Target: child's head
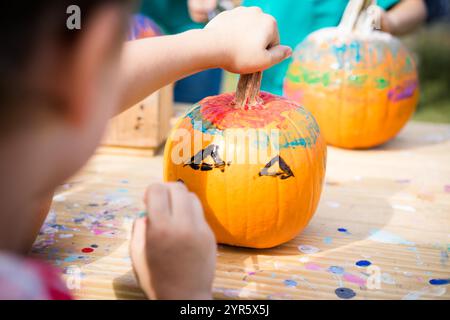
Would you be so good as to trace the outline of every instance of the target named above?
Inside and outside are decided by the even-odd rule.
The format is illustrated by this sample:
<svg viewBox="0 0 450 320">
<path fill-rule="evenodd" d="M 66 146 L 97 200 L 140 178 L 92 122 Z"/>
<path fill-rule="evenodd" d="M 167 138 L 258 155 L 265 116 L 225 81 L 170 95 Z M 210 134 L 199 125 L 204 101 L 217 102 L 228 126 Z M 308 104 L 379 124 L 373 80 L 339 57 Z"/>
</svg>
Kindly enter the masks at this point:
<svg viewBox="0 0 450 320">
<path fill-rule="evenodd" d="M 118 65 L 121 45 L 125 32 L 131 1 L 121 0 L 40 0 L 36 1 L 14 1 L 2 2 L 0 6 L 0 160 L 0 173 L 4 181 L 0 187 L 0 204 L 11 200 L 11 196 L 22 190 L 36 193 L 48 191 L 66 179 L 82 166 L 92 153 L 100 140 L 108 119 L 117 107 L 119 87 L 118 76 Z M 76 25 L 77 11 L 67 10 L 72 5 L 77 5 L 80 10 L 80 29 L 70 30 L 67 25 Z"/>
</svg>

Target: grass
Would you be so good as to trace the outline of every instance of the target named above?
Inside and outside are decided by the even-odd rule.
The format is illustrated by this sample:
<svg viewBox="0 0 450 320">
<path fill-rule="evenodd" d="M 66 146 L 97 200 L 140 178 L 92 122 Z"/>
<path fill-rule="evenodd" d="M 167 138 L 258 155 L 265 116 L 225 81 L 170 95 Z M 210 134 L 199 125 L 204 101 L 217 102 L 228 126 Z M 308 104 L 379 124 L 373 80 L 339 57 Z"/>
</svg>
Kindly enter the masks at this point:
<svg viewBox="0 0 450 320">
<path fill-rule="evenodd" d="M 450 123 L 450 36 L 448 33 L 448 23 L 426 28 L 406 39 L 405 42 L 417 56 L 421 87 L 421 97 L 419 105 L 414 118 L 416 120 L 433 122 L 438 123 Z"/>
</svg>

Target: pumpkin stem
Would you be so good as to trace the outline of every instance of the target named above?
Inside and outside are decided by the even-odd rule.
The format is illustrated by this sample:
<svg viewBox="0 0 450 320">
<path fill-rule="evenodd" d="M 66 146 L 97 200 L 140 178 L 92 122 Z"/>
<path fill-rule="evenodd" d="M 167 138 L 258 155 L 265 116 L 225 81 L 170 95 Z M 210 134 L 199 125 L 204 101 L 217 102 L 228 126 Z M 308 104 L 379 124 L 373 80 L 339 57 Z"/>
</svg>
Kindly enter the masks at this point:
<svg viewBox="0 0 450 320">
<path fill-rule="evenodd" d="M 338 27 L 344 31 L 349 32 L 353 30 L 356 26 L 360 16 L 367 8 L 376 3 L 376 1 L 372 0 L 350 0 L 346 8 L 340 23 Z"/>
<path fill-rule="evenodd" d="M 356 24 L 355 29 L 360 31 L 364 33 L 369 33 L 373 31 L 375 29 L 380 29 L 380 25 L 381 23 L 380 19 L 381 15 L 381 8 L 376 5 L 372 5 L 368 7 L 368 8 L 361 12 Z"/>
<path fill-rule="evenodd" d="M 234 102 L 237 107 L 245 109 L 245 108 L 250 107 L 257 105 L 260 101 L 259 97 L 261 81 L 262 76 L 262 72 L 257 72 L 250 74 L 245 74 L 241 75 L 238 84 L 235 96 L 235 100 Z"/>
</svg>

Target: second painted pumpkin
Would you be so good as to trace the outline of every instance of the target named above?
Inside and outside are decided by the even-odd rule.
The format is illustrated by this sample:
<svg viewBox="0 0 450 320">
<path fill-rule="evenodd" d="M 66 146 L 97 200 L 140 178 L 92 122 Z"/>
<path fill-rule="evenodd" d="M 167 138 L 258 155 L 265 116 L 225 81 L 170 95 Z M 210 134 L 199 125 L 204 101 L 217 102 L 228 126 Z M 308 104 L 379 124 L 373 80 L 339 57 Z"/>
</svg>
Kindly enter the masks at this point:
<svg viewBox="0 0 450 320">
<path fill-rule="evenodd" d="M 327 142 L 333 145 L 346 148 L 368 148 L 382 144 L 396 135 L 412 115 L 418 102 L 419 92 L 418 76 L 413 56 L 398 39 L 386 33 L 365 28 L 363 24 L 349 29 L 347 19 L 343 19 L 341 25 L 335 28 L 322 29 L 311 34 L 295 50 L 292 62 L 288 70 L 284 86 L 284 95 L 290 99 L 297 101 L 309 109 L 317 120 Z M 351 12 L 346 17 L 352 17 Z"/>
</svg>

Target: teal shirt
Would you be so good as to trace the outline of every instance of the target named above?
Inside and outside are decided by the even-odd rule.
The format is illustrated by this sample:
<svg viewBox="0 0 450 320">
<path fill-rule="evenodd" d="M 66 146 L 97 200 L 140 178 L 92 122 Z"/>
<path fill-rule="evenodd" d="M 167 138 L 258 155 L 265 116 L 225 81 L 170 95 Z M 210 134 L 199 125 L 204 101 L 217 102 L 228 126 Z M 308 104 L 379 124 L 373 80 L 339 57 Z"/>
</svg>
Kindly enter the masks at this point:
<svg viewBox="0 0 450 320">
<path fill-rule="evenodd" d="M 347 0 L 244 0 L 244 6 L 258 6 L 265 12 L 275 17 L 277 21 L 280 34 L 280 40 L 282 44 L 287 45 L 294 49 L 308 34 L 322 28 L 327 27 L 337 26 L 349 1 Z M 264 72 L 261 89 L 265 91 L 280 95 L 282 94 L 283 81 L 291 59 L 288 59 Z M 400 0 L 377 0 L 378 5 L 385 9 L 389 8 Z"/>
<path fill-rule="evenodd" d="M 187 4 L 187 0 L 142 0 L 141 5 L 140 12 L 150 17 L 168 34 L 174 34 L 183 32 L 192 29 L 202 28 L 204 25 L 192 21 L 189 15 Z"/>
</svg>

